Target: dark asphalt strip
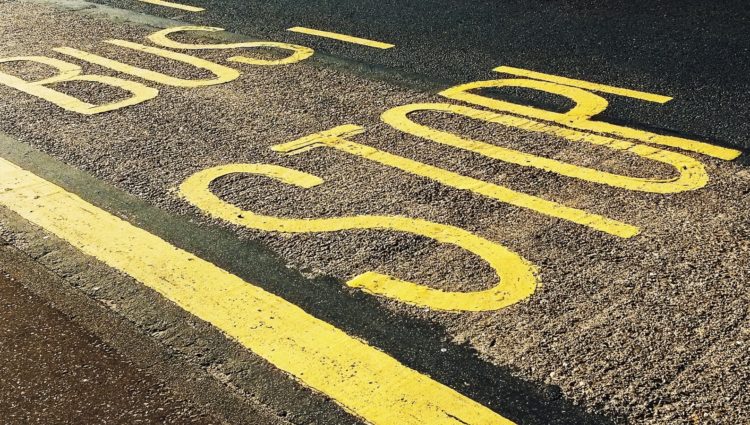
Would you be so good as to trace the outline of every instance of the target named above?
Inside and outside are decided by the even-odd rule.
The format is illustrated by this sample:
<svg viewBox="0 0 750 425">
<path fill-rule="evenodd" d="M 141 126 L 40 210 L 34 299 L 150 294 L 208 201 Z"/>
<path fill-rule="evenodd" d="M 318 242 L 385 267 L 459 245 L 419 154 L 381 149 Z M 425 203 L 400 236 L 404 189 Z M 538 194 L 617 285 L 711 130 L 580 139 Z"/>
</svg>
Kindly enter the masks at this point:
<svg viewBox="0 0 750 425">
<path fill-rule="evenodd" d="M 134 224 L 241 277 L 297 305 L 317 317 L 381 349 L 411 368 L 428 375 L 461 393 L 491 408 L 507 418 L 523 424 L 588 424 L 613 423 L 612 419 L 590 414 L 561 397 L 559 388 L 523 381 L 513 376 L 512 370 L 482 361 L 471 348 L 447 341 L 444 330 L 431 323 L 386 311 L 371 296 L 345 289 L 341 282 L 327 278 L 310 280 L 290 269 L 271 251 L 257 242 L 244 242 L 228 231 L 207 226 L 199 227 L 187 217 L 174 217 L 54 159 L 6 136 L 0 136 L 0 155 L 106 210 L 124 217 Z"/>
</svg>

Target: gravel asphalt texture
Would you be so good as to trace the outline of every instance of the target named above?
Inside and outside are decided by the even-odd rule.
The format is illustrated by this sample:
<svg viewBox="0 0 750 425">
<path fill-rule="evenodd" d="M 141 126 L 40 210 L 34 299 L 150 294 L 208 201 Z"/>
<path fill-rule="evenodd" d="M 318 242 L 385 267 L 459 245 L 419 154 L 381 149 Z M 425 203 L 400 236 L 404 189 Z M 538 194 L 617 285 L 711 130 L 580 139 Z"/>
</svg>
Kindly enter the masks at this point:
<svg viewBox="0 0 750 425">
<path fill-rule="evenodd" d="M 261 241 L 296 269 L 311 277 L 332 276 L 341 282 L 370 269 L 453 291 L 477 290 L 492 284 L 492 271 L 471 255 L 428 239 L 382 231 L 351 231 L 330 234 L 278 234 L 233 227 L 207 218 L 178 197 L 175 188 L 191 174 L 222 163 L 263 162 L 289 166 L 324 178 L 325 184 L 303 192 L 255 176 L 217 181 L 214 191 L 232 203 L 260 213 L 285 217 L 337 217 L 357 214 L 401 215 L 455 225 L 512 248 L 538 267 L 542 284 L 529 300 L 500 311 L 451 315 L 378 299 L 382 309 L 444 327 L 447 340 L 474 348 L 485 362 L 511 369 L 523 381 L 558 387 L 563 398 L 591 411 L 630 423 L 740 423 L 750 418 L 750 168 L 690 153 L 706 166 L 711 182 L 704 189 L 671 195 L 630 192 L 487 159 L 403 134 L 381 122 L 379 116 L 385 109 L 414 102 L 446 102 L 435 94 L 309 61 L 285 67 L 238 66 L 243 75 L 233 83 L 189 90 L 159 85 L 159 97 L 140 105 L 89 118 L 0 86 L 0 130 L 87 173 L 176 215 L 197 216 L 203 225 L 224 225 L 240 238 Z M 349 32 L 398 44 L 392 59 L 361 52 L 346 57 L 446 81 L 468 81 L 489 76 L 485 71 L 506 64 L 675 95 L 674 104 L 637 109 L 629 101 L 615 105 L 609 114 L 647 127 L 667 127 L 703 138 L 746 147 L 749 45 L 732 31 L 746 23 L 747 14 L 724 15 L 729 12 L 705 5 L 712 12 L 697 16 L 698 2 L 689 2 L 673 19 L 628 5 L 629 16 L 638 15 L 644 32 L 610 25 L 613 39 L 592 50 L 594 34 L 565 57 L 535 29 L 544 15 L 533 17 L 536 27 L 520 18 L 515 38 L 477 42 L 498 24 L 499 5 L 484 15 L 460 5 L 461 13 L 449 14 L 438 2 L 420 2 L 421 6 L 404 6 L 405 17 L 430 3 L 436 19 L 449 15 L 463 22 L 429 38 L 422 37 L 418 54 L 398 42 L 426 33 L 427 22 L 416 19 L 399 33 L 376 32 L 374 24 L 388 21 L 383 4 L 381 13 L 364 1 L 367 13 L 380 13 L 371 26 L 360 24 L 361 11 L 322 13 L 312 1 L 281 21 L 269 10 L 280 2 L 247 2 L 243 10 L 206 3 L 208 23 L 256 36 L 279 35 L 278 29 L 295 24 Z M 641 226 L 642 233 L 628 241 L 461 191 L 327 148 L 284 158 L 268 148 L 273 145 L 346 123 L 362 125 L 368 130 L 356 142 Z M 3 56 L 54 55 L 51 48 L 64 45 L 119 58 L 166 74 L 197 78 L 195 69 L 100 43 L 106 38 L 140 41 L 154 29 L 105 16 L 16 1 L 0 3 L 0 15 L 15 17 L 0 23 Z M 672 170 L 633 156 L 430 112 L 414 119 L 472 138 L 626 175 L 670 177 Z M 567 11 L 571 22 L 553 20 L 543 30 L 548 37 L 554 31 L 583 33 L 587 17 L 591 29 L 623 11 L 579 6 L 589 14 L 576 14 L 578 2 L 508 2 L 501 15 L 531 18 L 531 9 Z M 678 39 L 659 25 L 699 19 L 726 29 L 721 34 L 725 50 L 713 50 L 694 38 Z M 659 44 L 658 34 L 706 60 L 683 63 L 677 79 L 666 65 L 681 51 Z M 102 99 L 119 94 L 82 85 L 65 85 L 62 89 L 87 99 Z M 3 70 L 41 78 L 43 69 L 3 64 Z M 241 27 L 236 23 L 248 15 L 267 18 L 263 24 Z M 222 63 L 227 52 L 199 52 L 199 56 Z M 615 36 L 646 37 L 651 41 L 631 46 Z M 88 65 L 87 70 L 108 75 L 108 70 Z M 577 54 L 591 59 L 564 62 Z M 284 39 L 310 44 L 285 33 Z M 341 15 L 350 17 L 350 26 L 342 25 Z M 632 60 L 635 49 L 644 57 Z"/>
</svg>

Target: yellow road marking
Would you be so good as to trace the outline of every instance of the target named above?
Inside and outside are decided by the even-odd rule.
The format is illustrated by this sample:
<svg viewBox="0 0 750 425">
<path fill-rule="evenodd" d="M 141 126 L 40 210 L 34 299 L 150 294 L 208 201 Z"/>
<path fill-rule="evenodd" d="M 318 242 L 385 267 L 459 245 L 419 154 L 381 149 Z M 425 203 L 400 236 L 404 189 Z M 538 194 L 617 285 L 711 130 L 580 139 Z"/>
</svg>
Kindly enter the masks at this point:
<svg viewBox="0 0 750 425">
<path fill-rule="evenodd" d="M 361 38 L 343 34 L 319 30 L 303 27 L 293 27 L 287 29 L 289 31 L 311 35 L 334 39 L 351 43 L 382 49 L 387 49 L 395 47 L 395 45 L 387 43 Z"/>
<path fill-rule="evenodd" d="M 288 50 L 293 52 L 290 56 L 281 59 L 273 60 L 256 59 L 243 56 L 236 56 L 226 59 L 229 61 L 254 65 L 266 66 L 285 65 L 299 62 L 308 58 L 314 54 L 314 50 L 304 46 L 268 41 L 247 42 L 220 44 L 200 44 L 184 43 L 173 40 L 166 36 L 175 33 L 191 31 L 208 32 L 219 32 L 224 30 L 221 28 L 215 27 L 193 26 L 177 26 L 158 31 L 148 36 L 149 40 L 158 45 L 174 49 L 199 50 L 215 50 L 249 48 L 274 48 Z"/>
<path fill-rule="evenodd" d="M 451 87 L 438 93 L 444 97 L 488 108 L 541 120 L 553 122 L 581 130 L 615 135 L 627 139 L 634 139 L 649 144 L 656 144 L 673 147 L 706 155 L 725 160 L 736 159 L 742 152 L 738 150 L 714 145 L 704 142 L 673 136 L 663 135 L 592 119 L 595 115 L 604 111 L 608 105 L 607 99 L 581 88 L 548 81 L 520 78 L 514 78 L 472 82 Z M 502 87 L 518 87 L 536 90 L 566 97 L 573 101 L 575 106 L 565 113 L 560 113 L 493 98 L 470 92 L 476 90 Z"/>
<path fill-rule="evenodd" d="M 478 311 L 497 310 L 521 301 L 533 294 L 537 282 L 534 267 L 518 255 L 503 246 L 456 227 L 408 217 L 367 215 L 310 219 L 283 218 L 256 214 L 227 203 L 210 191 L 211 182 L 234 173 L 262 175 L 284 183 L 304 188 L 309 188 L 322 184 L 323 180 L 315 176 L 289 168 L 268 164 L 230 164 L 215 167 L 197 173 L 186 180 L 180 187 L 181 194 L 206 213 L 235 224 L 266 231 L 298 233 L 330 232 L 357 229 L 376 229 L 403 232 L 424 236 L 439 242 L 456 245 L 482 258 L 494 269 L 499 279 L 498 283 L 490 289 L 472 292 L 447 292 L 372 271 L 361 274 L 346 283 L 350 286 L 360 288 L 367 292 L 392 298 L 404 302 L 434 309 L 452 311 Z"/>
<path fill-rule="evenodd" d="M 420 176 L 428 178 L 457 189 L 470 191 L 517 207 L 524 208 L 549 216 L 567 220 L 600 231 L 623 238 L 629 238 L 639 234 L 639 228 L 629 224 L 534 196 L 436 167 L 350 141 L 346 138 L 363 132 L 362 127 L 354 125 L 344 125 L 290 142 L 272 146 L 274 151 L 292 154 L 301 152 L 320 146 L 327 146 Z"/>
<path fill-rule="evenodd" d="M 136 82 L 115 77 L 92 74 L 82 75 L 82 69 L 77 65 L 56 59 L 42 56 L 26 56 L 0 59 L 0 63 L 24 61 L 44 64 L 54 68 L 58 71 L 58 75 L 44 79 L 30 82 L 0 71 L 0 83 L 26 93 L 48 101 L 66 110 L 82 114 L 91 115 L 106 112 L 141 103 L 154 98 L 159 94 L 158 90 Z M 131 97 L 111 103 L 100 105 L 94 105 L 48 87 L 50 85 L 71 81 L 83 81 L 103 84 L 119 88 L 131 93 Z"/>
<path fill-rule="evenodd" d="M 192 88 L 222 84 L 235 80 L 241 75 L 238 70 L 193 56 L 122 40 L 112 39 L 103 42 L 118 46 L 192 65 L 196 67 L 213 73 L 216 77 L 211 79 L 185 79 L 174 77 L 158 72 L 130 65 L 88 52 L 68 47 L 53 48 L 54 51 L 121 72 L 132 75 L 151 81 L 170 86 Z"/>
<path fill-rule="evenodd" d="M 702 163 L 686 155 L 641 144 L 594 134 L 585 133 L 559 126 L 545 124 L 537 121 L 515 116 L 477 109 L 465 106 L 435 103 L 423 104 L 416 103 L 396 107 L 384 112 L 381 116 L 382 120 L 400 131 L 450 146 L 469 151 L 491 158 L 527 167 L 532 167 L 570 177 L 592 182 L 630 190 L 658 193 L 675 193 L 699 189 L 708 183 L 709 177 Z M 465 116 L 469 118 L 563 138 L 571 142 L 586 143 L 633 154 L 648 160 L 670 165 L 675 171 L 676 175 L 666 179 L 633 177 L 604 171 L 539 156 L 463 137 L 414 122 L 407 115 L 425 111 L 439 112 Z"/>
<path fill-rule="evenodd" d="M 673 99 L 672 97 L 649 93 L 630 89 L 622 88 L 559 76 L 518 68 L 507 66 L 502 66 L 492 69 L 497 72 L 520 76 L 540 80 L 552 82 L 569 86 L 577 87 L 599 92 L 613 94 L 663 104 Z"/>
<path fill-rule="evenodd" d="M 161 6 L 167 7 L 193 12 L 200 12 L 205 10 L 204 8 L 187 5 L 182 4 L 168 1 L 160 0 L 138 0 L 143 2 Z"/>
<path fill-rule="evenodd" d="M 199 318 L 215 326 L 250 350 L 308 386 L 325 394 L 353 413 L 376 425 L 405 424 L 421 425 L 466 424 L 508 424 L 512 422 L 453 390 L 403 365 L 393 358 L 333 326 L 310 315 L 298 307 L 109 213 L 0 157 L 0 203 L 25 219 L 66 241 L 83 252 L 132 277 Z"/>
</svg>

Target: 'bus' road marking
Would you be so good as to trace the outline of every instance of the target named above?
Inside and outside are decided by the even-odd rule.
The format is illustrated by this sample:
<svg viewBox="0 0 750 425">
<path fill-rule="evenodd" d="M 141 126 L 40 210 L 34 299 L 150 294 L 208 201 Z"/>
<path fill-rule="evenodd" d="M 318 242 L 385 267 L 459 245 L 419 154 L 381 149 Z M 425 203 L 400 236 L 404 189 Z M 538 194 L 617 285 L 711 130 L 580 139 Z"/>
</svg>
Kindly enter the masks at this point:
<svg viewBox="0 0 750 425">
<path fill-rule="evenodd" d="M 395 45 L 387 43 L 361 38 L 348 35 L 302 27 L 293 27 L 287 29 L 289 31 L 311 35 L 334 39 L 351 43 L 382 49 L 387 49 L 395 47 Z"/>
<path fill-rule="evenodd" d="M 139 0 L 139 1 L 156 5 L 178 9 L 191 12 L 201 12 L 205 10 L 204 8 L 193 6 L 162 0 Z"/>
<path fill-rule="evenodd" d="M 398 424 L 408 425 L 509 424 L 514 423 L 446 386 L 403 365 L 385 353 L 308 314 L 300 308 L 282 299 L 87 202 L 76 195 L 0 157 L 0 203 L 25 219 L 65 240 L 83 252 L 129 275 L 197 317 L 212 324 L 253 352 L 308 386 L 325 394 L 356 415 L 375 425 Z"/>
</svg>

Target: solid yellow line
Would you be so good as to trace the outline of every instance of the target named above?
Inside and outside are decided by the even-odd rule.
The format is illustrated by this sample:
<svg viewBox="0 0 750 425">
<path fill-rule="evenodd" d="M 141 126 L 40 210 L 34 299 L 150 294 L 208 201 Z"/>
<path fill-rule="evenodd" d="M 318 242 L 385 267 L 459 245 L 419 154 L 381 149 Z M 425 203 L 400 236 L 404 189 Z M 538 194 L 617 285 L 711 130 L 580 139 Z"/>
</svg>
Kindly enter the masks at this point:
<svg viewBox="0 0 750 425">
<path fill-rule="evenodd" d="M 162 0 L 138 0 L 140 1 L 156 5 L 178 9 L 193 12 L 200 12 L 205 10 L 204 8 L 186 5 L 178 3 Z"/>
<path fill-rule="evenodd" d="M 524 69 L 505 66 L 501 66 L 494 69 L 495 72 L 505 73 L 545 81 L 606 93 L 618 95 L 663 104 L 673 99 L 672 97 L 655 94 L 634 90 L 616 87 L 553 75 Z"/>
<path fill-rule="evenodd" d="M 288 31 L 329 38 L 338 40 L 362 45 L 382 49 L 387 49 L 395 47 L 395 45 L 387 43 L 361 38 L 348 35 L 302 27 L 293 27 L 288 29 Z"/>
<path fill-rule="evenodd" d="M 212 324 L 253 352 L 306 385 L 328 396 L 348 410 L 372 424 L 430 425 L 457 424 L 508 424 L 512 423 L 489 409 L 426 376 L 406 367 L 393 358 L 329 324 L 310 315 L 296 306 L 115 216 L 0 157 L 0 204 L 104 263 L 131 276 L 199 318 Z"/>
</svg>

